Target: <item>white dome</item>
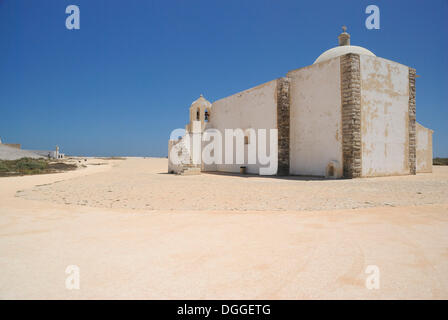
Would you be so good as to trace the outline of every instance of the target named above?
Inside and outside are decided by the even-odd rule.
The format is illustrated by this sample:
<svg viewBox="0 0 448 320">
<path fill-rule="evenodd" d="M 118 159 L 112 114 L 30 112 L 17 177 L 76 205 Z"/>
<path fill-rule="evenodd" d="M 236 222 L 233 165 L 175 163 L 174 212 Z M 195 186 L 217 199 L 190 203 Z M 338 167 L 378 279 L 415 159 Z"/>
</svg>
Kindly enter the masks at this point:
<svg viewBox="0 0 448 320">
<path fill-rule="evenodd" d="M 369 50 L 359 46 L 345 45 L 341 45 L 343 46 L 338 46 L 330 49 L 321 54 L 315 61 L 313 64 L 319 63 L 330 59 L 344 55 L 350 53 L 360 54 L 372 56 L 376 55 Z"/>
</svg>

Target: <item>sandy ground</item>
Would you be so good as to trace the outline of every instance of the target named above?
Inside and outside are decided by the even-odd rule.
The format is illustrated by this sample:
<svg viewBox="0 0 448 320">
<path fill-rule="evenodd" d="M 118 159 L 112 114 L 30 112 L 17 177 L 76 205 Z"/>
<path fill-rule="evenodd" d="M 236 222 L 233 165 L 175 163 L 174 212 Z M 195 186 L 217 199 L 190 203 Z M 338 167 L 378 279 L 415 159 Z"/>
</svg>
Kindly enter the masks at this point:
<svg viewBox="0 0 448 320">
<path fill-rule="evenodd" d="M 126 160 L 110 160 L 88 159 L 86 168 L 59 174 L 0 178 L 0 298 L 77 299 L 81 298 L 204 299 L 323 299 L 327 298 L 382 299 L 448 299 L 448 167 L 435 167 L 433 173 L 412 176 L 343 180 L 322 180 L 302 178 L 280 178 L 215 174 L 204 174 L 197 176 L 178 176 L 166 174 L 167 160 L 130 158 Z M 80 290 L 68 290 L 65 286 L 67 265 L 77 265 L 80 269 Z M 366 289 L 366 268 L 370 265 L 377 266 L 380 272 L 380 289 Z"/>
</svg>

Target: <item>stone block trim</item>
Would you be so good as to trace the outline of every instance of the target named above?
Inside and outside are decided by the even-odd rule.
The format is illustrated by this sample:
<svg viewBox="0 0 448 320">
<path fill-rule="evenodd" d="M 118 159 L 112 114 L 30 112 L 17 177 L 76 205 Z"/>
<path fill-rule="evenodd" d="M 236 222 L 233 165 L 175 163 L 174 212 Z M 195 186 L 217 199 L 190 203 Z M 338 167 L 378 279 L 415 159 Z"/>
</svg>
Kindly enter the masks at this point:
<svg viewBox="0 0 448 320">
<path fill-rule="evenodd" d="M 416 92 L 415 82 L 416 78 L 416 70 L 412 68 L 409 68 L 409 123 L 408 127 L 409 131 L 409 164 L 410 174 L 416 175 L 416 100 L 415 102 Z"/>
<path fill-rule="evenodd" d="M 342 123 L 342 140 L 343 156 L 343 177 L 348 178 L 362 177 L 362 160 L 361 137 L 361 86 L 360 63 L 360 55 L 351 53 L 341 56 L 340 61 L 341 87 Z"/>
<path fill-rule="evenodd" d="M 289 175 L 290 165 L 290 79 L 285 77 L 277 80 L 277 118 L 278 140 L 278 166 L 277 175 L 282 176 Z"/>
</svg>

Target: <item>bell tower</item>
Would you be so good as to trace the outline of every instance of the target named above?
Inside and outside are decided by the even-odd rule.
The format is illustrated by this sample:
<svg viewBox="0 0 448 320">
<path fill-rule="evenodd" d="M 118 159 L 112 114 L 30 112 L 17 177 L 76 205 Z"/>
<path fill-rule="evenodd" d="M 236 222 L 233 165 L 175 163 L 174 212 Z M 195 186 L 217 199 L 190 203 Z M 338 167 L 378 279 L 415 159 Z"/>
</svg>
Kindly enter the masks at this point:
<svg viewBox="0 0 448 320">
<path fill-rule="evenodd" d="M 211 108 L 212 106 L 210 102 L 204 98 L 202 93 L 199 98 L 192 103 L 190 107 L 190 121 L 185 130 L 192 133 L 196 128 L 200 128 L 201 133 L 204 129 L 206 124 L 210 119 L 211 115 Z"/>
</svg>

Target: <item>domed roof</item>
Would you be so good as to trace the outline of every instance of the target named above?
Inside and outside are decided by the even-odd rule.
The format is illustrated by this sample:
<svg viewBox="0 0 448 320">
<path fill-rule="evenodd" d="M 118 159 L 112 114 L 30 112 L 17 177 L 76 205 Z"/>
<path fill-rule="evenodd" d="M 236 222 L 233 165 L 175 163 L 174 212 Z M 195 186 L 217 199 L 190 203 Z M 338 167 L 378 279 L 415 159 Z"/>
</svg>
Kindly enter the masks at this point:
<svg viewBox="0 0 448 320">
<path fill-rule="evenodd" d="M 211 103 L 203 97 L 202 93 L 199 98 L 192 103 L 190 108 L 209 108 L 211 107 Z"/>
<path fill-rule="evenodd" d="M 365 48 L 359 46 L 345 45 L 341 45 L 343 46 L 338 46 L 330 49 L 324 52 L 317 58 L 313 64 L 319 63 L 330 59 L 344 55 L 350 53 L 361 54 L 371 56 L 375 56 L 375 54 L 369 50 Z"/>
<path fill-rule="evenodd" d="M 313 64 L 319 63 L 334 58 L 350 53 L 366 55 L 371 56 L 375 56 L 375 54 L 368 50 L 362 47 L 350 45 L 350 34 L 346 32 L 347 28 L 346 26 L 342 26 L 343 32 L 338 36 L 338 40 L 339 46 L 330 49 L 321 54 L 315 61 Z"/>
</svg>

